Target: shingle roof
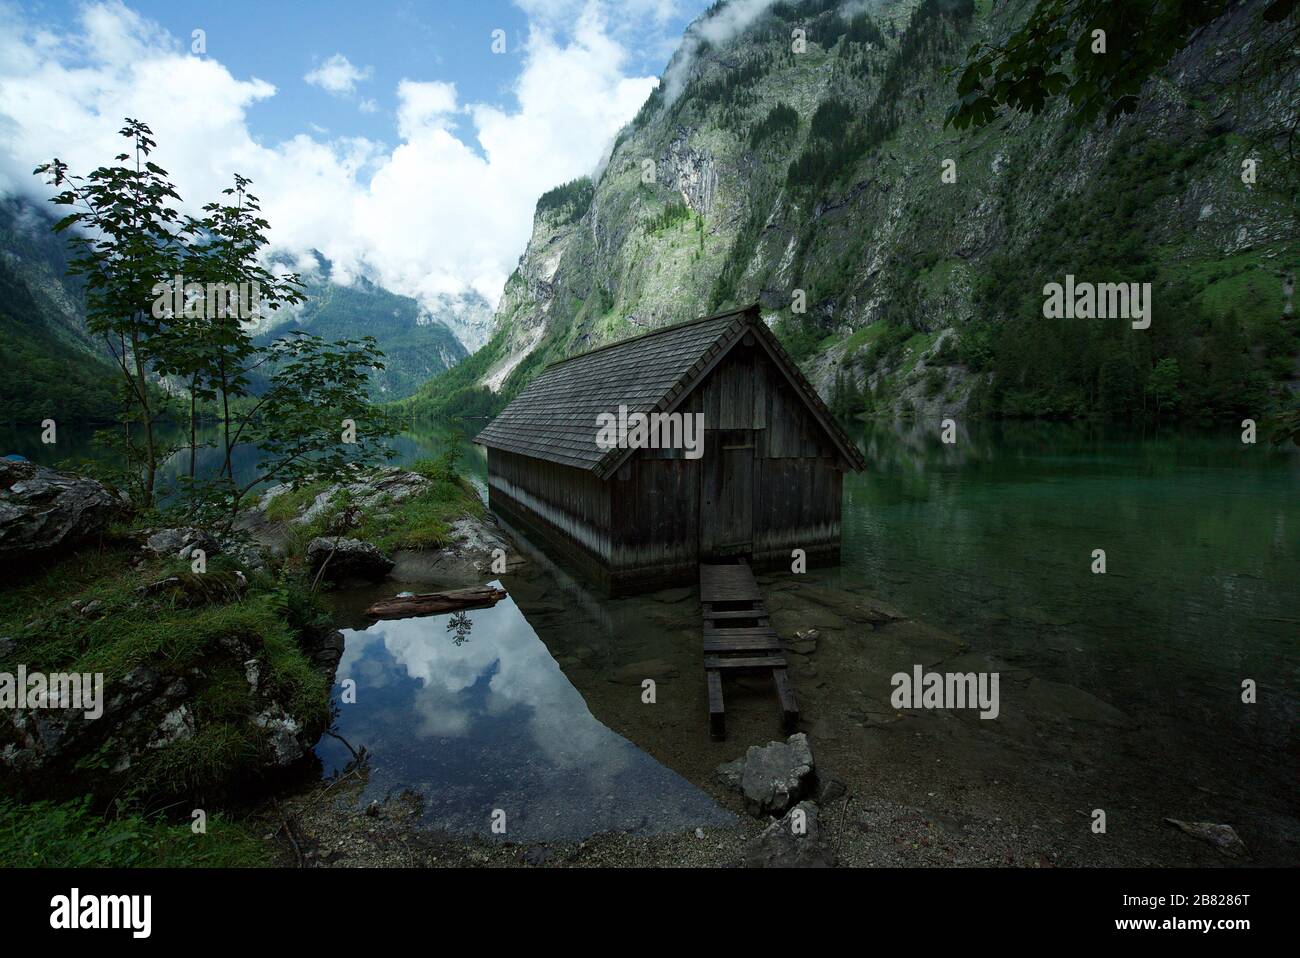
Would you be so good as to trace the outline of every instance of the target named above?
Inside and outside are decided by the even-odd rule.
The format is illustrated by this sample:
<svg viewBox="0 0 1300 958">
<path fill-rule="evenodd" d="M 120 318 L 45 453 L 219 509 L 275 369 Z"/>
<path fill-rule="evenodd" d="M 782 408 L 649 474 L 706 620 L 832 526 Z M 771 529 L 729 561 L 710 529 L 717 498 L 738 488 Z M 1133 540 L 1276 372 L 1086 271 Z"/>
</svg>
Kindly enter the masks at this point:
<svg viewBox="0 0 1300 958">
<path fill-rule="evenodd" d="M 767 329 L 756 305 L 670 326 L 549 364 L 476 438 L 475 442 L 493 448 L 592 471 L 607 479 L 627 455 L 628 449 L 601 449 L 596 443 L 596 416 L 601 413 L 616 412 L 622 403 L 630 413 L 660 411 L 673 404 L 748 328 L 758 332 L 795 384 L 851 465 L 860 469 L 864 463 L 855 445 L 841 431 L 814 390 Z"/>
</svg>

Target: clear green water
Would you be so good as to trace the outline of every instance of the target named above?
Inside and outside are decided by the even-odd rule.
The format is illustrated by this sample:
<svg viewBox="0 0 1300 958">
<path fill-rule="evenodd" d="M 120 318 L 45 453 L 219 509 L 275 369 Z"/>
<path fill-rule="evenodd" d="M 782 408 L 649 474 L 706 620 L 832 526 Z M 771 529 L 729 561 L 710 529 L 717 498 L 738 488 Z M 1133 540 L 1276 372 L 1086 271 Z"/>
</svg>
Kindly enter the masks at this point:
<svg viewBox="0 0 1300 958">
<path fill-rule="evenodd" d="M 871 467 L 845 483 L 842 579 L 966 639 L 974 648 L 1091 692 L 1138 718 L 1158 715 L 1248 748 L 1287 749 L 1294 774 L 1300 634 L 1300 457 L 1295 450 L 1243 445 L 1236 436 L 1135 436 L 1061 425 L 1005 425 L 983 427 L 947 446 L 926 431 L 868 428 L 860 435 Z M 1242 705 L 1242 680 L 1258 683 L 1259 704 Z M 1091 572 L 1095 549 L 1105 550 L 1106 574 Z"/>
</svg>

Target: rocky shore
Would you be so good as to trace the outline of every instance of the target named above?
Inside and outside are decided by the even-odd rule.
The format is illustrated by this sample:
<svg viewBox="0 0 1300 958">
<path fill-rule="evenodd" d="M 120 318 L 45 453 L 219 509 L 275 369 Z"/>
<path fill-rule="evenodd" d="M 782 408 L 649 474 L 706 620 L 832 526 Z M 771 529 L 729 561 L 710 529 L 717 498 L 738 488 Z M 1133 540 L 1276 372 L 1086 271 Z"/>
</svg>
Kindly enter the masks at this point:
<svg viewBox="0 0 1300 958">
<path fill-rule="evenodd" d="M 178 800 L 229 805 L 314 772 L 313 748 L 329 724 L 329 693 L 344 644 L 315 593 L 315 577 L 323 589 L 353 579 L 373 580 L 416 563 L 472 576 L 499 543 L 474 515 L 457 516 L 442 548 L 420 551 L 400 550 L 395 561 L 369 543 L 343 535 L 313 536 L 302 550 L 285 528 L 321 530 L 314 523 L 331 512 L 339 489 L 325 489 L 289 517 L 269 519 L 265 508 L 290 489 L 273 488 L 225 534 L 193 526 L 140 525 L 127 500 L 97 481 L 20 461 L 0 460 L 0 561 L 7 584 L 0 637 L 0 673 L 102 676 L 102 700 L 92 709 L 36 702 L 0 709 L 0 768 L 7 780 L 6 794 L 24 800 L 59 800 L 88 794 L 98 803 L 129 796 L 143 811 Z M 352 514 L 381 517 L 410 501 L 428 507 L 435 480 L 414 472 L 386 468 L 361 474 L 345 488 Z"/>
</svg>

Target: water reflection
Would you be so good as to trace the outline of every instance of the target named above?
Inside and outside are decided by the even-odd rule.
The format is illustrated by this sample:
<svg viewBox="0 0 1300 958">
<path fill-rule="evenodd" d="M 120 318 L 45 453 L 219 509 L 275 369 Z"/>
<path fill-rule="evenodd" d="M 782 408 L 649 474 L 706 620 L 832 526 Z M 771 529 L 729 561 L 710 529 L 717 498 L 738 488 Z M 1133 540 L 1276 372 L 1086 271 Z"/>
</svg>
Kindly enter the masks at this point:
<svg viewBox="0 0 1300 958">
<path fill-rule="evenodd" d="M 372 758 L 364 802 L 410 787 L 424 799 L 425 824 L 452 832 L 489 834 L 492 809 L 504 809 L 509 840 L 573 839 L 608 830 L 650 833 L 722 824 L 733 820 L 705 794 L 598 721 L 509 597 L 491 609 L 379 623 L 363 630 L 348 630 L 337 679 L 356 682 L 356 703 L 339 705 L 338 733 L 355 746 L 364 745 Z M 342 770 L 352 756 L 344 744 L 327 736 L 316 748 L 328 775 Z"/>
</svg>

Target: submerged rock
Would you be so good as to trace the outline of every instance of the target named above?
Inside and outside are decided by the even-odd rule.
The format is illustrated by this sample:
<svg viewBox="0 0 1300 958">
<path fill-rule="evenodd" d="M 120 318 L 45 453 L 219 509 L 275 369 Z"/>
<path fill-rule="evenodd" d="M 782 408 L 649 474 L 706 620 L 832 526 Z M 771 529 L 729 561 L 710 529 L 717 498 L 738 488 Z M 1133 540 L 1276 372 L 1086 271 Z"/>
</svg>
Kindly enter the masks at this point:
<svg viewBox="0 0 1300 958">
<path fill-rule="evenodd" d="M 112 521 L 129 513 L 129 506 L 125 499 L 116 497 L 102 484 L 92 479 L 59 472 L 28 462 L 0 460 L 0 562 L 53 553 L 95 538 L 105 532 Z"/>
<path fill-rule="evenodd" d="M 1206 842 L 1228 857 L 1242 857 L 1249 854 L 1246 847 L 1231 825 L 1205 822 L 1188 822 L 1171 818 L 1164 818 L 1165 822 L 1196 838 Z"/>
<path fill-rule="evenodd" d="M 784 646 L 788 651 L 802 655 L 810 655 L 816 651 L 820 637 L 818 629 L 808 629 L 803 631 L 797 631 L 793 639 L 786 640 Z"/>
</svg>

